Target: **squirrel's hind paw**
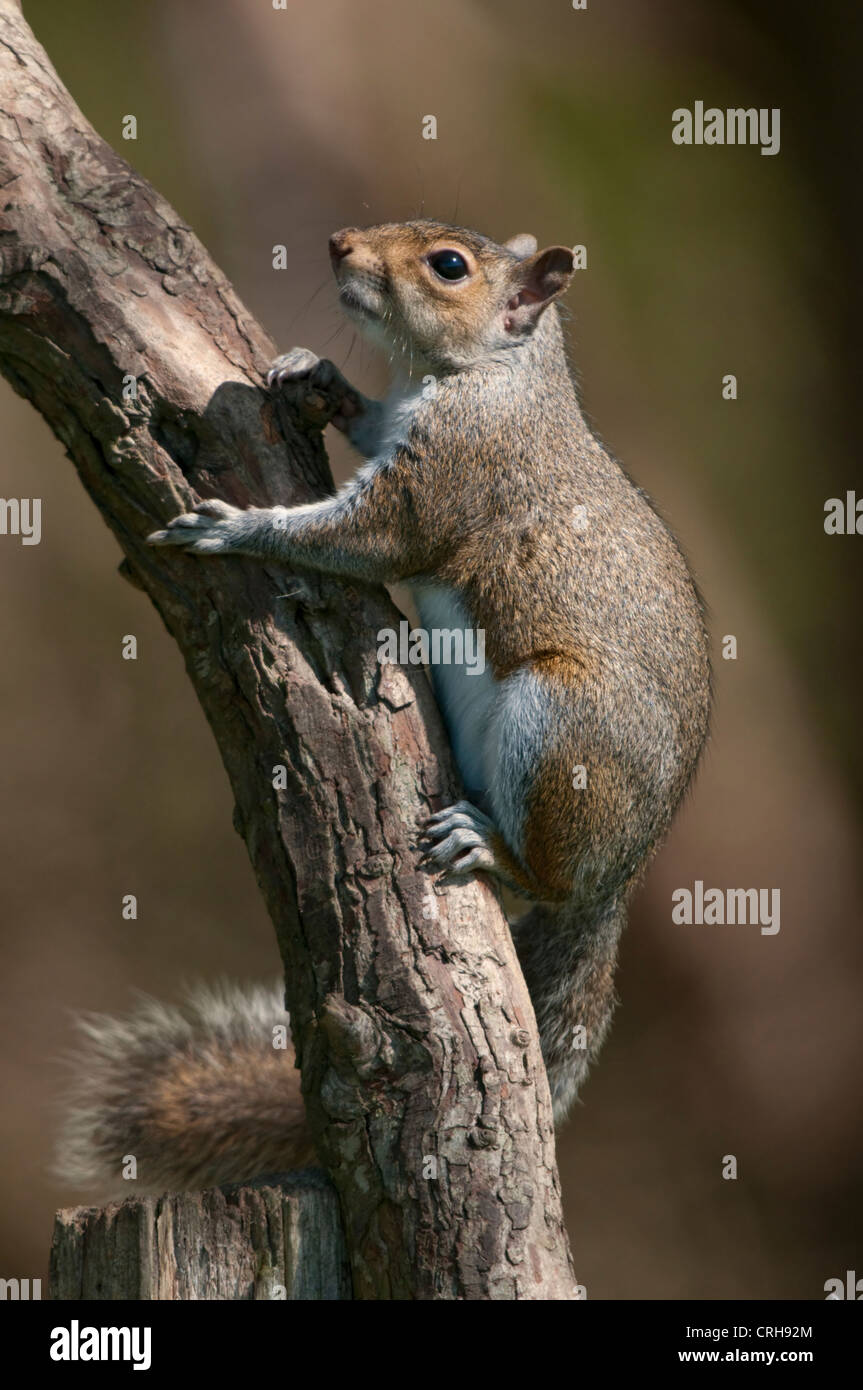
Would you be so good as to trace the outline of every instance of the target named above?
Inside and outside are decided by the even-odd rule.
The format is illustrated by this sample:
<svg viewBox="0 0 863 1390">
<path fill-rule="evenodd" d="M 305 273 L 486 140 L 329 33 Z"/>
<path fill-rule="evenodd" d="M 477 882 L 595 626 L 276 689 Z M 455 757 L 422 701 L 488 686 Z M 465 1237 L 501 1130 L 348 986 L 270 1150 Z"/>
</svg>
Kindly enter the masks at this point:
<svg viewBox="0 0 863 1390">
<path fill-rule="evenodd" d="M 428 843 L 424 850 L 422 863 L 433 868 L 448 869 L 455 874 L 464 874 L 478 869 L 493 873 L 498 867 L 491 840 L 496 830 L 488 817 L 467 801 L 460 801 L 430 817 L 425 825 L 424 834 Z"/>
</svg>

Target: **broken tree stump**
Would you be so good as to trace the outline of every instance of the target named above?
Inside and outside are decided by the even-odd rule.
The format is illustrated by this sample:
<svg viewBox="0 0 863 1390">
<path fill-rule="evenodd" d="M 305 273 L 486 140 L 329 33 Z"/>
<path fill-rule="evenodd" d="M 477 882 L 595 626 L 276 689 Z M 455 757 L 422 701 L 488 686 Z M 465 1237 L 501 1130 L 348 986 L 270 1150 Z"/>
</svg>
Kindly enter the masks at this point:
<svg viewBox="0 0 863 1390">
<path fill-rule="evenodd" d="M 68 1208 L 56 1214 L 50 1266 L 50 1298 L 56 1300 L 227 1300 L 346 1300 L 352 1298 L 349 1268 L 336 1191 L 322 1171 L 306 1170 L 262 1179 L 247 1185 L 128 1199 L 99 1208 Z"/>
</svg>

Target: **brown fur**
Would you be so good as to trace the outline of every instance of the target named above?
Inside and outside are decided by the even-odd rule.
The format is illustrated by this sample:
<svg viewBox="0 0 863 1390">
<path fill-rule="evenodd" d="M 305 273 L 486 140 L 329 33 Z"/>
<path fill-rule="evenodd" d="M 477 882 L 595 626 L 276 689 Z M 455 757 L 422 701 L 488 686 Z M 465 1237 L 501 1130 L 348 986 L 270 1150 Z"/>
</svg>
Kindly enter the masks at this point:
<svg viewBox="0 0 863 1390">
<path fill-rule="evenodd" d="M 681 551 L 648 499 L 593 435 L 582 414 L 566 359 L 556 301 L 573 276 L 573 256 L 564 246 L 537 252 L 531 237 L 500 245 L 468 229 L 420 221 L 341 230 L 330 243 L 343 308 L 394 360 L 399 388 L 384 404 L 366 400 L 330 364 L 299 348 L 274 364 L 274 377 L 301 410 L 308 395 L 373 463 L 337 496 L 305 508 L 244 511 L 212 499 L 150 538 L 201 553 L 245 553 L 369 581 L 410 583 L 421 605 L 447 604 L 483 633 L 495 683 L 490 705 L 465 713 L 442 670 L 432 672 L 471 799 L 443 811 L 429 829 L 429 861 L 458 870 L 477 866 L 498 874 L 537 902 L 513 929 L 538 1018 L 557 1120 L 565 1115 L 607 1031 L 614 1004 L 613 971 L 628 898 L 683 798 L 707 734 L 711 692 L 707 641 L 700 599 Z M 465 274 L 448 280 L 440 269 L 439 252 L 463 258 Z M 572 785 L 577 765 L 588 769 L 585 788 Z M 420 390 L 430 374 L 435 390 Z"/>
<path fill-rule="evenodd" d="M 292 1048 L 273 1048 L 273 1027 L 289 1028 L 279 986 L 272 989 L 225 987 L 196 990 L 180 1008 L 143 1000 L 132 1017 L 122 1021 L 99 1016 L 80 1020 L 87 1042 L 72 1059 L 73 1081 L 67 1121 L 58 1144 L 58 1170 L 65 1179 L 120 1196 L 240 1182 L 312 1163 L 314 1159 Z M 134 1179 L 124 1175 L 130 1157 L 136 1162 Z"/>
</svg>

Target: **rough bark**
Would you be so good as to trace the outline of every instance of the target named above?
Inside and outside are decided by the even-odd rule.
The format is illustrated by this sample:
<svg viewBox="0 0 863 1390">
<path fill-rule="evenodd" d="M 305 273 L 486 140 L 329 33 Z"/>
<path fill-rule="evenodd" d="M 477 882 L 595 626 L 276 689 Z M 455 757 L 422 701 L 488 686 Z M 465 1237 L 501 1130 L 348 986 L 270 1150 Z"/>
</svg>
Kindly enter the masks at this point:
<svg viewBox="0 0 863 1390">
<path fill-rule="evenodd" d="M 350 1273 L 340 1222 L 336 1192 L 321 1172 L 309 1171 L 257 1182 L 249 1186 L 112 1203 L 103 1209 L 75 1208 L 57 1213 L 51 1255 L 50 1297 L 55 1300 L 209 1300 L 246 1301 L 350 1300 Z"/>
<path fill-rule="evenodd" d="M 0 0 L 0 370 L 37 407 L 64 445 L 88 491 L 125 552 L 124 572 L 149 595 L 184 654 L 189 675 L 216 738 L 234 792 L 236 828 L 244 838 L 280 943 L 311 1131 L 340 1196 L 355 1296 L 367 1298 L 572 1298 L 576 1292 L 561 1214 L 549 1096 L 531 1008 L 504 918 L 487 883 L 442 887 L 416 865 L 416 820 L 458 795 L 444 736 L 424 673 L 376 663 L 375 634 L 399 619 L 385 592 L 238 559 L 209 560 L 149 550 L 143 537 L 201 497 L 220 496 L 239 505 L 305 502 L 332 487 L 320 433 L 303 431 L 261 386 L 275 348 L 176 213 L 90 127 L 62 86 L 13 0 Z M 274 790 L 273 769 L 287 767 L 287 790 Z M 124 398 L 124 377 L 137 381 L 137 400 Z"/>
</svg>

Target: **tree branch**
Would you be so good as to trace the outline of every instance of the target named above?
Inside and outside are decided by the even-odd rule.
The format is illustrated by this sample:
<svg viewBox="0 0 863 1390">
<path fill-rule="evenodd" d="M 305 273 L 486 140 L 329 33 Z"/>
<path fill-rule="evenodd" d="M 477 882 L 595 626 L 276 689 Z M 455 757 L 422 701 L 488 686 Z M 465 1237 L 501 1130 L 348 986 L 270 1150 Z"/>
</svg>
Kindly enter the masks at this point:
<svg viewBox="0 0 863 1390">
<path fill-rule="evenodd" d="M 125 553 L 124 571 L 149 595 L 184 654 L 188 672 L 215 735 L 236 799 L 236 817 L 278 936 L 311 1130 L 340 1196 L 355 1296 L 374 1298 L 572 1298 L 575 1289 L 560 1207 L 550 1103 L 532 1011 L 505 922 L 490 888 L 478 881 L 442 889 L 417 868 L 413 842 L 418 817 L 456 797 L 452 767 L 436 709 L 423 673 L 376 664 L 375 635 L 399 620 L 385 593 L 237 559 L 210 561 L 147 549 L 143 537 L 200 498 L 215 494 L 239 505 L 293 504 L 319 495 L 332 486 L 320 434 L 303 432 L 261 387 L 274 348 L 184 222 L 93 130 L 72 102 L 12 0 L 0 0 L 0 370 L 48 421 Z M 273 789 L 275 766 L 287 768 L 287 790 Z M 138 398 L 123 394 L 133 376 Z"/>
</svg>

